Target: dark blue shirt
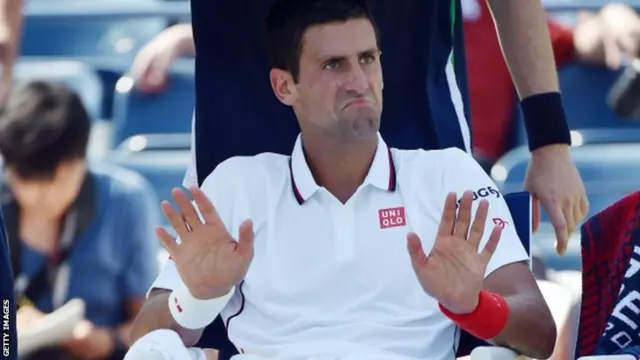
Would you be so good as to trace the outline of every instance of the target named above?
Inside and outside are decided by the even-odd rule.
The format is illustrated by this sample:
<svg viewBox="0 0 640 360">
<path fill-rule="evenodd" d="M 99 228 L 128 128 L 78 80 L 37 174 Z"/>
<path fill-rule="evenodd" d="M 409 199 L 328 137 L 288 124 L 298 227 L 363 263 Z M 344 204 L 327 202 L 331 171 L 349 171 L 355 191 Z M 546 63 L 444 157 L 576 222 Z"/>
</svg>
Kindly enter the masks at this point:
<svg viewBox="0 0 640 360">
<path fill-rule="evenodd" d="M 291 152 L 299 128 L 293 112 L 276 99 L 269 84 L 266 51 L 262 39 L 270 0 L 233 1 L 229 0 L 191 0 L 192 18 L 196 51 L 196 148 L 197 172 L 200 183 L 223 160 L 236 155 L 253 155 L 266 151 L 287 154 Z M 380 29 L 385 85 L 381 133 L 390 146 L 407 149 L 458 147 L 469 151 L 467 91 L 462 32 L 462 19 L 459 0 L 371 0 L 374 17 Z"/>
<path fill-rule="evenodd" d="M 97 326 L 114 327 L 122 323 L 127 317 L 124 301 L 134 299 L 142 299 L 158 273 L 158 263 L 159 245 L 154 234 L 154 229 L 160 222 L 158 202 L 150 184 L 141 176 L 128 170 L 110 165 L 95 164 L 90 167 L 90 175 L 94 181 L 93 189 L 95 205 L 92 217 L 87 226 L 75 236 L 67 261 L 69 265 L 70 272 L 65 300 L 77 298 L 84 300 L 86 307 L 85 318 Z M 47 260 L 45 255 L 34 250 L 23 244 L 20 249 L 21 272 L 32 278 L 42 267 Z M 52 292 L 48 290 L 35 299 L 31 299 L 39 310 L 47 313 L 54 310 Z"/>
</svg>

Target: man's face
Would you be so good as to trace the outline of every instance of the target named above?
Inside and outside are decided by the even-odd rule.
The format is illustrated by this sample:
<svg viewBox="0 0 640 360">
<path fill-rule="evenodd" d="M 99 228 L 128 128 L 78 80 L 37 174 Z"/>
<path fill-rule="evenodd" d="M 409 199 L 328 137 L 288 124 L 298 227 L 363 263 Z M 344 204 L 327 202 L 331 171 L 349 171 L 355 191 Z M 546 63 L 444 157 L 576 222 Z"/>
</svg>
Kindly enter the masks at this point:
<svg viewBox="0 0 640 360">
<path fill-rule="evenodd" d="M 10 168 L 7 169 L 9 183 L 12 191 L 19 205 L 26 213 L 39 216 L 45 219 L 57 219 L 65 214 L 69 207 L 74 202 L 78 195 L 86 173 L 86 166 L 83 160 L 65 162 L 60 165 L 51 179 L 23 179 L 12 172 Z"/>
<path fill-rule="evenodd" d="M 378 132 L 382 107 L 382 72 L 375 31 L 370 21 L 366 19 L 355 19 L 344 22 L 312 26 L 304 33 L 299 64 L 299 80 L 296 85 L 291 81 L 288 86 L 289 93 L 284 102 L 292 106 L 301 122 L 301 128 L 315 127 L 326 133 L 349 140 L 367 137 Z"/>
</svg>

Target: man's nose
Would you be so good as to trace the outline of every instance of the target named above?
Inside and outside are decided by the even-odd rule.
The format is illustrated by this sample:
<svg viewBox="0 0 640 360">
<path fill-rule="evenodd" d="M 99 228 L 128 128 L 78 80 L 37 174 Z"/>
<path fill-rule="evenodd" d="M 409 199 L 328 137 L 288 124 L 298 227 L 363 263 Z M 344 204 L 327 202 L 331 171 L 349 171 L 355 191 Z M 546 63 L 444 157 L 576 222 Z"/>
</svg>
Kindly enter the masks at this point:
<svg viewBox="0 0 640 360">
<path fill-rule="evenodd" d="M 364 94 L 369 87 L 368 79 L 365 72 L 362 68 L 357 62 L 350 67 L 349 76 L 348 74 L 347 90 L 355 92 L 359 94 Z"/>
</svg>

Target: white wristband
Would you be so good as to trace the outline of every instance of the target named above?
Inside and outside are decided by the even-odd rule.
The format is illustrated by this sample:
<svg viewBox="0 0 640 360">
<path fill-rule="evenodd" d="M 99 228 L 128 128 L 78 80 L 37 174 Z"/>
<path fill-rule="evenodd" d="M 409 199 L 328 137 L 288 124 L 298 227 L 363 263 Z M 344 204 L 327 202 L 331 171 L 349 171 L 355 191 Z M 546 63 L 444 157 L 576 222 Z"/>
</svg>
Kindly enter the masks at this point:
<svg viewBox="0 0 640 360">
<path fill-rule="evenodd" d="M 230 292 L 220 297 L 212 299 L 198 299 L 193 296 L 185 285 L 182 282 L 179 287 L 170 294 L 168 304 L 172 316 L 179 325 L 187 329 L 194 330 L 201 329 L 212 323 L 226 305 L 233 295 L 235 287 Z"/>
</svg>

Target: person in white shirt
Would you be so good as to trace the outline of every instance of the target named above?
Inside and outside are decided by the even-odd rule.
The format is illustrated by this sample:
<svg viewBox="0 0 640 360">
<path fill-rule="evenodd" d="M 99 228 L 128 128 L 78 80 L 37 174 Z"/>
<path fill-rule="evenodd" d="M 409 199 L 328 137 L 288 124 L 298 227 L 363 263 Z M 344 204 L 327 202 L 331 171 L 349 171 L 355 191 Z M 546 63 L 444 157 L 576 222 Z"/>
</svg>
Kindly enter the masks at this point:
<svg viewBox="0 0 640 360">
<path fill-rule="evenodd" d="M 294 110 L 302 130 L 290 156 L 265 153 L 251 157 L 234 157 L 220 164 L 199 188 L 190 188 L 195 207 L 181 189 L 172 191 L 179 211 L 164 201 L 161 208 L 179 237 L 177 241 L 160 227 L 156 233 L 172 258 L 158 277 L 130 335 L 134 341 L 162 328 L 173 330 L 187 347 L 196 343 L 204 327 L 220 314 L 226 325 L 227 334 L 240 353 L 232 359 L 311 359 L 320 356 L 329 359 L 454 359 L 460 328 L 482 338 L 535 358 L 550 357 L 557 337 L 554 321 L 527 265 L 528 256 L 516 233 L 505 200 L 483 170 L 469 155 L 455 148 L 434 151 L 390 149 L 379 134 L 383 87 L 381 61 L 376 28 L 363 0 L 278 0 L 270 12 L 267 30 L 271 67 L 269 77 L 275 96 Z"/>
</svg>

